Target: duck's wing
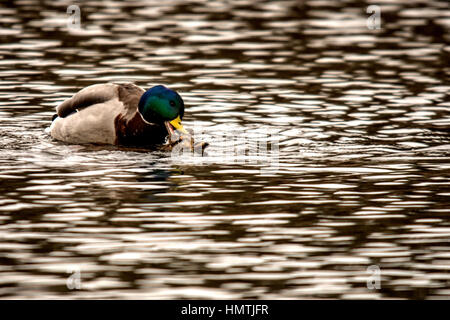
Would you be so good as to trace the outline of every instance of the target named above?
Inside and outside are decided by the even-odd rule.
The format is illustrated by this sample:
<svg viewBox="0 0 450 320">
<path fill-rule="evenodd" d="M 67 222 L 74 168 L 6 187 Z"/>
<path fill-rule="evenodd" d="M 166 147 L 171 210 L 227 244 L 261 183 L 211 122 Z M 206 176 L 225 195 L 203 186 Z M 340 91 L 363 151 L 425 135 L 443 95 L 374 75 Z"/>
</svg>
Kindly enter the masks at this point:
<svg viewBox="0 0 450 320">
<path fill-rule="evenodd" d="M 131 83 L 127 83 L 123 84 L 117 84 L 117 91 L 118 99 L 123 105 L 124 110 L 123 111 L 125 115 L 129 118 L 133 116 L 137 112 L 139 103 L 141 96 L 146 92 L 141 88 Z"/>
<path fill-rule="evenodd" d="M 57 115 L 62 118 L 66 117 L 71 114 L 93 105 L 100 103 L 104 103 L 115 98 L 118 98 L 119 94 L 119 90 L 118 89 L 119 85 L 111 83 L 105 84 L 98 84 L 89 86 L 81 90 L 70 98 L 66 100 L 62 103 L 56 108 Z"/>
</svg>

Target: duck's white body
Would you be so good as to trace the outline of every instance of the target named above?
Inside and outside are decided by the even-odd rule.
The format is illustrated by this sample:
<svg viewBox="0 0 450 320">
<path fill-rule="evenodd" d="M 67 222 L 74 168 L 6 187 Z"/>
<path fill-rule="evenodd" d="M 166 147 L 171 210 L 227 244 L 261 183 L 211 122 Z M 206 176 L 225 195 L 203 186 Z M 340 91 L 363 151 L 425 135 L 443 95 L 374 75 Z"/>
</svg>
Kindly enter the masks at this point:
<svg viewBox="0 0 450 320">
<path fill-rule="evenodd" d="M 81 144 L 88 143 L 115 144 L 115 131 L 114 120 L 121 112 L 121 104 L 117 101 L 109 101 L 107 104 L 103 103 L 96 104 L 73 114 L 66 118 L 57 117 L 52 123 L 50 127 L 50 133 L 53 138 L 70 143 L 77 143 Z"/>
<path fill-rule="evenodd" d="M 116 135 L 115 132 L 114 119 L 123 112 L 123 104 L 118 97 L 116 85 L 112 84 L 98 84 L 84 88 L 70 99 L 82 97 L 86 97 L 94 95 L 106 97 L 106 102 L 96 103 L 80 110 L 75 108 L 73 113 L 65 117 L 58 116 L 52 123 L 49 130 L 52 137 L 59 140 L 71 143 L 95 143 L 114 144 Z M 58 115 L 61 107 L 65 104 L 62 104 L 56 108 Z"/>
</svg>

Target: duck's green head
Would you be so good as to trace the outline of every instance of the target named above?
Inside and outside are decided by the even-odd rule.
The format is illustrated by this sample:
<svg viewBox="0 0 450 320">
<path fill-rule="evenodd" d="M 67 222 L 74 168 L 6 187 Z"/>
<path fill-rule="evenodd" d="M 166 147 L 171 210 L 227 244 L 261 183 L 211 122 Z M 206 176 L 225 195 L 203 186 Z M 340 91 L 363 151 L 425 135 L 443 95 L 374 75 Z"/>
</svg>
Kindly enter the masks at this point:
<svg viewBox="0 0 450 320">
<path fill-rule="evenodd" d="M 144 120 L 151 123 L 165 123 L 169 131 L 171 129 L 169 124 L 183 133 L 188 133 L 181 124 L 184 113 L 184 102 L 178 93 L 161 85 L 157 85 L 147 90 L 140 99 L 138 108 Z"/>
</svg>

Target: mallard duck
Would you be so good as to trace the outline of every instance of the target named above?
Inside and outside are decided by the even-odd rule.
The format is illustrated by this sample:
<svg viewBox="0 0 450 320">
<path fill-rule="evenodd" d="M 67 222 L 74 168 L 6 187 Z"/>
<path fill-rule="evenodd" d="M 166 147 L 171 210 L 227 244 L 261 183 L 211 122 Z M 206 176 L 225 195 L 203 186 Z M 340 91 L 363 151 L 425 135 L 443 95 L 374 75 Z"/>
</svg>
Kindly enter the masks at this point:
<svg viewBox="0 0 450 320">
<path fill-rule="evenodd" d="M 181 123 L 184 113 L 184 102 L 178 93 L 162 85 L 155 86 L 146 91 L 131 83 L 121 84 L 108 83 L 93 85 L 86 87 L 58 106 L 50 127 L 48 131 L 53 138 L 70 143 L 83 144 L 87 143 L 120 145 L 125 146 L 155 146 L 164 143 L 168 135 L 172 137 L 175 131 L 180 132 L 180 136 L 189 135 Z"/>
</svg>

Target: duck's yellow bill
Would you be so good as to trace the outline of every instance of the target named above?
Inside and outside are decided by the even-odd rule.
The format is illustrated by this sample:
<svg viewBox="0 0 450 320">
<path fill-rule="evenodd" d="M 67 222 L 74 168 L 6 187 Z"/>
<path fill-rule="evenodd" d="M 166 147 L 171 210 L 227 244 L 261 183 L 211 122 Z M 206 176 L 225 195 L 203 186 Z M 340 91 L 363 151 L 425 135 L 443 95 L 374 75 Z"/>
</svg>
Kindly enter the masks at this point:
<svg viewBox="0 0 450 320">
<path fill-rule="evenodd" d="M 184 128 L 181 123 L 181 120 L 179 115 L 177 118 L 171 121 L 170 122 L 171 125 L 177 130 L 185 134 L 189 134 Z"/>
</svg>

